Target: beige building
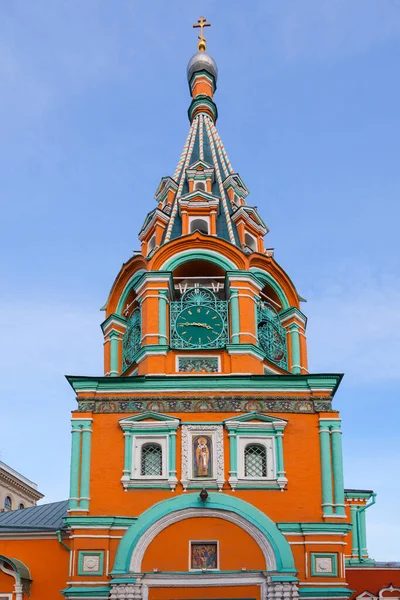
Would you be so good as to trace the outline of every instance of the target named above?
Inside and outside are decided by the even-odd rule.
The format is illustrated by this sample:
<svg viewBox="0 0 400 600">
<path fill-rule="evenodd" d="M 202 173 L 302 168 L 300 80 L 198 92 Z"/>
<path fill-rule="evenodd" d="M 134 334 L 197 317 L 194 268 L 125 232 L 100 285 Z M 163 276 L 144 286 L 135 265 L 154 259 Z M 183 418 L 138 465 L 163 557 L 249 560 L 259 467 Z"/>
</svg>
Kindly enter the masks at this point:
<svg viewBox="0 0 400 600">
<path fill-rule="evenodd" d="M 0 512 L 31 507 L 36 505 L 37 501 L 45 496 L 38 491 L 36 484 L 19 473 L 4 463 L 0 461 Z"/>
</svg>

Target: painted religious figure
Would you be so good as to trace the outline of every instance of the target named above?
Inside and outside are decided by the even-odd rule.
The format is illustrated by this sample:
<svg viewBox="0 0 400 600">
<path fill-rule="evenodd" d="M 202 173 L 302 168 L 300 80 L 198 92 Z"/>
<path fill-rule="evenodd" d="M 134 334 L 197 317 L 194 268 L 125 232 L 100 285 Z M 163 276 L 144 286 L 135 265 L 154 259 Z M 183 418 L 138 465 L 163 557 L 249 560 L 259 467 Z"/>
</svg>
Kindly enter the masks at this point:
<svg viewBox="0 0 400 600">
<path fill-rule="evenodd" d="M 195 477 L 208 477 L 212 476 L 211 462 L 212 446 L 211 438 L 208 436 L 204 436 L 200 435 L 193 438 L 194 473 Z"/>
<path fill-rule="evenodd" d="M 190 569 L 218 569 L 217 560 L 217 544 L 208 542 L 191 542 L 191 562 Z"/>
</svg>

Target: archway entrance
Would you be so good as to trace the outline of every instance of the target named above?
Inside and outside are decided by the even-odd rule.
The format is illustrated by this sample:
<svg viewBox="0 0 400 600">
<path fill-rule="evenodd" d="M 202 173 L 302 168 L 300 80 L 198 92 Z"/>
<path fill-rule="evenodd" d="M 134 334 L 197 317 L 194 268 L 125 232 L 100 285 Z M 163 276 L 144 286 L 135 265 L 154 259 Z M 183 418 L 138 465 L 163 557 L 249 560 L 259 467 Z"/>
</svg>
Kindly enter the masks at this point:
<svg viewBox="0 0 400 600">
<path fill-rule="evenodd" d="M 123 599 L 133 597 L 146 600 L 197 599 L 203 598 L 220 600 L 247 599 L 264 600 L 277 585 L 285 587 L 285 598 L 297 597 L 297 582 L 293 557 L 289 544 L 273 522 L 260 511 L 245 501 L 219 493 L 210 493 L 206 502 L 201 501 L 197 493 L 189 493 L 157 504 L 141 515 L 135 524 L 127 531 L 119 546 L 112 574 L 113 578 L 111 598 Z"/>
</svg>

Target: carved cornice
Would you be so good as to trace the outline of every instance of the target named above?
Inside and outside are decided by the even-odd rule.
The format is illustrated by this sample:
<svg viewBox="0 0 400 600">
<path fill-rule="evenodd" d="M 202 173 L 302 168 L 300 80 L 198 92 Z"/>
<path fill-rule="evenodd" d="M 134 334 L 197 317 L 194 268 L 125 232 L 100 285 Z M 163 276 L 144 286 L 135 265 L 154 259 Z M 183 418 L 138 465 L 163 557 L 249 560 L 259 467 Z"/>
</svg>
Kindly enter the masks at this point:
<svg viewBox="0 0 400 600">
<path fill-rule="evenodd" d="M 311 414 L 321 412 L 332 412 L 332 398 L 326 396 L 307 398 L 302 397 L 258 396 L 233 395 L 227 396 L 211 396 L 204 394 L 184 397 L 168 396 L 125 396 L 81 397 L 77 397 L 78 411 L 82 412 L 105 413 L 136 413 L 149 410 L 157 412 L 176 413 L 186 413 L 225 412 L 246 413 L 250 412 L 289 413 Z"/>
</svg>

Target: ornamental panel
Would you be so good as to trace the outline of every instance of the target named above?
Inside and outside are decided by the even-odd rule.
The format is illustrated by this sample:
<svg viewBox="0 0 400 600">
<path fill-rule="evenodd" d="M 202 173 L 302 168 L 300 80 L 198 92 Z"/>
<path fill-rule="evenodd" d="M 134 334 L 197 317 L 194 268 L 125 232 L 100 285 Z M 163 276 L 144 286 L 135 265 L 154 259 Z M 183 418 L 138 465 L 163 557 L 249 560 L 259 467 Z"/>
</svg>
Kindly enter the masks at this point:
<svg viewBox="0 0 400 600">
<path fill-rule="evenodd" d="M 257 329 L 259 344 L 269 360 L 285 370 L 288 368 L 286 338 L 286 331 L 282 326 L 277 312 L 269 302 L 259 301 L 257 308 Z"/>
<path fill-rule="evenodd" d="M 123 346 L 122 350 L 123 356 L 123 371 L 129 368 L 134 362 L 134 358 L 141 346 L 141 308 L 136 308 L 129 317 L 126 331 L 123 337 Z"/>
<path fill-rule="evenodd" d="M 228 342 L 228 316 L 227 301 L 218 300 L 214 293 L 205 288 L 197 287 L 187 291 L 180 300 L 170 304 L 170 319 L 171 339 L 170 344 L 172 348 L 182 349 L 215 348 L 223 348 Z"/>
</svg>

